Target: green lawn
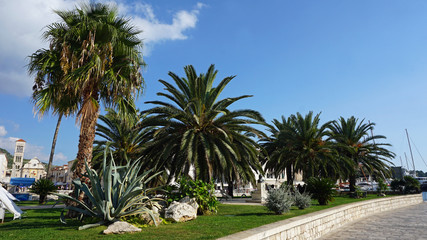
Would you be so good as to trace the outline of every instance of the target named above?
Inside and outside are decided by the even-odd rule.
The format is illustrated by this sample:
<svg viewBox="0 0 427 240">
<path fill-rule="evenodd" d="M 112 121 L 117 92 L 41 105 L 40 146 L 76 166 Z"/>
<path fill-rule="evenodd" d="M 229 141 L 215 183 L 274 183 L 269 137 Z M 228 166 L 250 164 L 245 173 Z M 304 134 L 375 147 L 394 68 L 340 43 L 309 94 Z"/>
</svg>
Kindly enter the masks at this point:
<svg viewBox="0 0 427 240">
<path fill-rule="evenodd" d="M 38 200 L 32 200 L 30 201 L 20 201 L 15 203 L 19 206 L 34 206 L 39 205 L 39 204 Z M 61 201 L 57 202 L 57 201 L 50 200 L 45 203 L 45 205 L 51 205 L 55 204 L 55 203 L 59 205 L 59 204 L 63 204 L 62 203 Z"/>
<path fill-rule="evenodd" d="M 127 234 L 124 239 L 214 239 L 234 233 L 263 225 L 285 219 L 332 207 L 343 204 L 370 199 L 379 198 L 374 195 L 370 195 L 366 199 L 354 199 L 347 197 L 336 197 L 334 202 L 326 206 L 321 206 L 314 204 L 310 209 L 300 210 L 294 207 L 290 212 L 283 215 L 275 215 L 267 211 L 264 206 L 240 205 L 234 205 L 220 204 L 218 215 L 208 216 L 200 216 L 195 220 L 184 223 L 179 223 L 143 228 L 141 233 L 131 234 Z M 62 239 L 123 239 L 124 235 L 102 235 L 101 233 L 106 227 L 104 226 L 86 230 L 78 231 L 78 226 L 83 225 L 79 222 L 74 220 L 69 220 L 67 225 L 64 225 L 58 221 L 62 209 L 42 209 L 38 210 L 26 210 L 24 215 L 21 220 L 16 220 L 12 221 L 12 214 L 6 214 L 5 223 L 0 224 L 0 239 L 11 239 L 15 240 L 22 239 L 53 239 L 57 240 Z"/>
</svg>

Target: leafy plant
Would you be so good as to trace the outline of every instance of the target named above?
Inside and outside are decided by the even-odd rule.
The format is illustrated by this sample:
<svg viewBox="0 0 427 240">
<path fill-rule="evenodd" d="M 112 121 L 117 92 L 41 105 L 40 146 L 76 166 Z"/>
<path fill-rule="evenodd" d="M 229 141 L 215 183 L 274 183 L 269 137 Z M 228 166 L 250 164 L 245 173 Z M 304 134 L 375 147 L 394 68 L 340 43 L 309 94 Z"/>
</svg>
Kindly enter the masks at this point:
<svg viewBox="0 0 427 240">
<path fill-rule="evenodd" d="M 295 200 L 295 204 L 299 209 L 303 209 L 308 208 L 311 206 L 311 195 L 307 193 L 300 193 L 299 191 L 295 191 L 295 196 L 294 194 Z"/>
<path fill-rule="evenodd" d="M 380 194 L 383 194 L 386 190 L 387 192 L 387 185 L 384 181 L 383 179 L 378 179 L 378 190 L 377 188 L 378 194 L 382 195 Z"/>
<path fill-rule="evenodd" d="M 420 185 L 419 181 L 414 178 L 410 176 L 404 176 L 404 192 L 405 194 L 412 193 L 419 193 L 420 191 Z"/>
<path fill-rule="evenodd" d="M 390 186 L 391 190 L 395 191 L 399 191 L 402 192 L 403 190 L 404 182 L 403 180 L 395 179 L 390 183 Z"/>
<path fill-rule="evenodd" d="M 75 188 L 75 196 L 79 196 L 80 191 L 83 191 L 91 204 L 86 203 L 70 196 L 62 194 L 55 194 L 60 197 L 73 202 L 77 203 L 79 207 L 75 207 L 70 205 L 65 208 L 81 213 L 83 215 L 97 218 L 101 220 L 100 223 L 83 226 L 78 229 L 83 229 L 115 221 L 122 217 L 147 213 L 154 220 L 154 216 L 152 210 L 152 206 L 158 206 L 157 199 L 151 199 L 147 196 L 155 189 L 146 189 L 146 184 L 159 173 L 155 174 L 151 174 L 151 169 L 140 174 L 141 166 L 140 161 L 129 161 L 127 165 L 123 166 L 115 166 L 112 155 L 110 164 L 107 167 L 106 160 L 106 154 L 104 154 L 104 159 L 102 171 L 102 177 L 98 175 L 96 171 L 92 169 L 85 162 L 86 170 L 86 177 L 90 178 L 91 187 L 77 179 L 73 181 Z M 61 213 L 61 220 L 64 221 L 64 217 Z"/>
<path fill-rule="evenodd" d="M 321 205 L 327 205 L 329 201 L 333 201 L 334 200 L 333 195 L 337 192 L 334 188 L 336 183 L 332 180 L 327 178 L 320 178 L 312 177 L 308 179 L 307 184 L 307 188 L 308 192 L 312 194 L 312 198 L 316 199 L 319 203 Z"/>
<path fill-rule="evenodd" d="M 364 193 L 365 193 L 361 188 L 361 187 L 356 185 L 355 188 L 355 192 L 351 193 L 350 196 L 351 197 L 356 198 L 360 198 L 364 197 Z"/>
<path fill-rule="evenodd" d="M 271 189 L 266 199 L 266 203 L 264 204 L 267 208 L 268 210 L 273 212 L 277 214 L 283 214 L 289 211 L 291 207 L 294 203 L 294 197 L 288 188 L 282 188 L 282 187 L 278 189 Z"/>
<path fill-rule="evenodd" d="M 174 201 L 178 201 L 187 196 L 191 198 L 195 198 L 199 206 L 198 211 L 199 214 L 207 214 L 216 213 L 218 210 L 218 201 L 215 195 L 215 185 L 212 183 L 207 183 L 200 180 L 194 180 L 186 178 L 181 178 L 178 185 L 169 185 L 167 188 L 168 196 L 167 200 L 169 204 Z"/>
<path fill-rule="evenodd" d="M 39 204 L 41 204 L 45 203 L 47 195 L 51 193 L 57 192 L 56 191 L 56 187 L 52 181 L 48 179 L 42 178 L 41 178 L 33 184 L 30 190 L 31 193 L 34 193 L 39 195 Z"/>
</svg>

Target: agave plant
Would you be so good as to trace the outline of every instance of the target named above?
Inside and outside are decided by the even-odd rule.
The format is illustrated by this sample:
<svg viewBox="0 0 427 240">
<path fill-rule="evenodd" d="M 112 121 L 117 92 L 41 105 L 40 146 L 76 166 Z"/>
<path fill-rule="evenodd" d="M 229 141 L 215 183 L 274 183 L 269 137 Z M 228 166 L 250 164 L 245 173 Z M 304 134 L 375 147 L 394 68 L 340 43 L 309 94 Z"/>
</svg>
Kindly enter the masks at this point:
<svg viewBox="0 0 427 240">
<path fill-rule="evenodd" d="M 130 160 L 126 166 L 115 166 L 112 155 L 110 162 L 107 167 L 106 160 L 106 152 L 104 155 L 103 166 L 100 175 L 93 169 L 91 169 L 85 162 L 86 171 L 86 175 L 90 180 L 90 188 L 86 183 L 82 182 L 78 179 L 72 180 L 75 187 L 75 197 L 62 194 L 55 194 L 66 200 L 77 203 L 78 207 L 68 205 L 66 209 L 75 211 L 87 216 L 98 218 L 101 220 L 99 223 L 86 225 L 78 229 L 84 229 L 116 221 L 122 217 L 147 213 L 154 219 L 152 208 L 158 205 L 157 201 L 161 199 L 148 198 L 148 194 L 155 189 L 146 189 L 146 184 L 152 179 L 160 173 L 152 174 L 150 170 L 144 172 L 140 175 L 141 165 L 139 160 L 131 162 Z M 88 203 L 78 200 L 80 191 L 84 192 L 88 199 Z M 61 221 L 65 222 L 63 214 L 61 214 Z"/>
</svg>

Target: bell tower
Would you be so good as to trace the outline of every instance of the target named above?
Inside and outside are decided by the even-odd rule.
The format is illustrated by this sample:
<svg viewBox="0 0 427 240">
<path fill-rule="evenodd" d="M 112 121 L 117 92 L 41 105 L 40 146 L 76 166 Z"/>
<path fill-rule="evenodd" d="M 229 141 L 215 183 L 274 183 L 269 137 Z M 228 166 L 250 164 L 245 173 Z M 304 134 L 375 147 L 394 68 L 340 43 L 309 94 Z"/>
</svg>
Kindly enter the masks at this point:
<svg viewBox="0 0 427 240">
<path fill-rule="evenodd" d="M 15 148 L 14 156 L 13 160 L 11 177 L 22 177 L 22 171 L 21 169 L 23 165 L 24 153 L 25 146 L 26 142 L 22 139 L 20 139 L 16 141 Z"/>
</svg>

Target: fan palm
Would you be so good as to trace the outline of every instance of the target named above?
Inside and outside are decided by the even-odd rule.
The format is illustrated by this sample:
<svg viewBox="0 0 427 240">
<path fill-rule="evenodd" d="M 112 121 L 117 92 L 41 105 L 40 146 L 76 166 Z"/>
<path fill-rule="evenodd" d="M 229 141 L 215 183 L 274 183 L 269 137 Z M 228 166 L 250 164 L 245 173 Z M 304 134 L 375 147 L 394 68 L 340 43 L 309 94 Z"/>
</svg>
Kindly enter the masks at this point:
<svg viewBox="0 0 427 240">
<path fill-rule="evenodd" d="M 250 181 L 255 182 L 255 177 L 253 171 L 262 172 L 258 159 L 259 148 L 255 140 L 246 133 L 251 133 L 258 137 L 264 136 L 262 132 L 254 128 L 251 124 L 261 124 L 265 121 L 258 112 L 249 109 L 232 111 L 227 108 L 235 102 L 251 96 L 247 95 L 233 98 L 218 99 L 222 91 L 235 76 L 225 77 L 216 87 L 212 86 L 218 71 L 211 65 L 205 74 L 198 75 L 192 65 L 184 67 L 186 78 L 180 78 L 176 74 L 169 72 L 177 87 L 163 80 L 159 80 L 165 87 L 166 93 L 158 93 L 158 95 L 168 98 L 172 103 L 160 101 L 151 101 L 147 103 L 159 105 L 144 112 L 149 114 L 143 122 L 144 126 L 154 126 L 158 128 L 154 134 L 154 138 L 147 146 L 147 158 L 152 159 L 157 168 L 166 168 L 170 173 L 170 180 L 181 175 L 188 175 L 193 170 L 195 178 L 208 182 L 214 179 L 228 182 L 239 181 Z"/>
<path fill-rule="evenodd" d="M 117 9 L 104 4 L 92 3 L 70 11 L 55 11 L 62 20 L 58 23 L 54 23 L 48 26 L 44 36 L 60 55 L 60 66 L 65 75 L 61 84 L 73 91 L 70 96 L 77 96 L 79 108 L 77 118 L 80 124 L 80 133 L 75 176 L 84 181 L 83 176 L 85 170 L 84 161 L 91 162 L 96 122 L 98 118 L 101 101 L 106 106 L 114 107 L 119 106 L 130 106 L 127 100 L 140 91 L 143 84 L 143 80 L 139 70 L 143 63 L 140 52 L 141 42 L 137 37 L 138 31 L 130 24 L 129 20 L 117 16 Z"/>
<path fill-rule="evenodd" d="M 345 120 L 342 116 L 338 121 L 332 122 L 329 126 L 330 131 L 329 136 L 335 141 L 337 150 L 339 151 L 340 156 L 346 158 L 352 162 L 352 168 L 347 177 L 349 178 L 350 186 L 350 191 L 355 191 L 356 176 L 358 172 L 358 170 L 363 168 L 369 174 L 378 174 L 381 176 L 390 176 L 390 164 L 392 164 L 390 160 L 394 157 L 394 153 L 385 148 L 392 145 L 385 143 L 379 143 L 374 141 L 385 139 L 387 137 L 380 135 L 369 135 L 369 131 L 373 130 L 375 123 L 364 123 L 364 120 L 360 121 L 353 116 Z"/>
<path fill-rule="evenodd" d="M 69 88 L 63 84 L 64 73 L 60 66 L 60 53 L 52 47 L 50 50 L 44 49 L 39 50 L 30 56 L 30 62 L 28 66 L 28 70 L 30 74 L 36 74 L 34 83 L 32 100 L 35 105 L 35 108 L 39 115 L 41 117 L 51 110 L 54 115 L 58 115 L 57 125 L 56 126 L 51 148 L 47 171 L 47 177 L 51 176 L 50 175 L 57 138 L 62 117 L 71 115 L 77 113 L 77 98 Z"/>
<path fill-rule="evenodd" d="M 313 112 L 309 112 L 305 117 L 299 113 L 292 115 L 287 119 L 283 117 L 281 122 L 275 118 L 273 121 L 273 126 L 270 126 L 271 135 L 268 139 L 264 139 L 262 145 L 270 156 L 266 163 L 266 169 L 278 175 L 281 172 L 286 171 L 288 184 L 293 184 L 296 173 L 301 172 L 305 180 L 313 176 L 318 177 L 328 175 L 336 171 L 336 162 L 335 153 L 330 142 L 326 138 L 326 129 L 329 123 L 319 126 L 320 114 L 313 116 Z"/>
</svg>

